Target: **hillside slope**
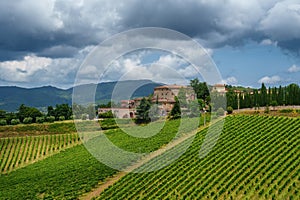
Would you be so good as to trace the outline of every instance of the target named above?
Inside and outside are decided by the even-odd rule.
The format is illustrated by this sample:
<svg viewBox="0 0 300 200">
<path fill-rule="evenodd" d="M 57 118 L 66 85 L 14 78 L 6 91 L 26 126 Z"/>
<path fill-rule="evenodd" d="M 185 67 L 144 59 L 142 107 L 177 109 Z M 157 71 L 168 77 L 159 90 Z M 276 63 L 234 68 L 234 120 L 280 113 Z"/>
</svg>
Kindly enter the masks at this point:
<svg viewBox="0 0 300 200">
<path fill-rule="evenodd" d="M 41 87 L 37 88 L 23 88 L 12 86 L 0 86 L 0 110 L 4 110 L 14 112 L 22 104 L 33 107 L 36 107 L 41 109 L 45 108 L 50 105 L 54 106 L 57 104 L 61 104 L 65 103 L 72 104 L 72 97 L 73 87 L 65 90 L 57 88 L 50 86 Z M 129 87 L 136 85 L 144 85 L 139 88 L 133 93 L 132 97 L 138 97 L 147 96 L 153 92 L 154 87 L 160 86 L 161 84 L 153 82 L 149 80 L 131 80 L 127 81 L 122 81 L 121 84 L 122 85 Z M 96 101 L 104 103 L 109 101 L 111 97 L 114 88 L 117 82 L 105 82 L 97 85 L 96 93 L 95 97 Z M 82 87 L 80 88 L 90 87 L 90 85 L 81 85 L 75 87 Z"/>
<path fill-rule="evenodd" d="M 257 116 L 229 116 L 226 120 L 222 134 L 213 150 L 204 158 L 199 158 L 199 151 L 205 135 L 206 130 L 199 132 L 191 147 L 174 163 L 161 170 L 149 173 L 137 174 L 132 173 L 125 176 L 111 187 L 103 192 L 99 199 L 299 199 L 300 185 L 300 133 L 299 135 L 300 122 L 300 118 L 273 117 Z M 172 154 L 164 154 L 155 159 L 155 165 L 159 159 L 163 162 Z M 217 124 L 215 128 L 219 128 Z"/>
</svg>

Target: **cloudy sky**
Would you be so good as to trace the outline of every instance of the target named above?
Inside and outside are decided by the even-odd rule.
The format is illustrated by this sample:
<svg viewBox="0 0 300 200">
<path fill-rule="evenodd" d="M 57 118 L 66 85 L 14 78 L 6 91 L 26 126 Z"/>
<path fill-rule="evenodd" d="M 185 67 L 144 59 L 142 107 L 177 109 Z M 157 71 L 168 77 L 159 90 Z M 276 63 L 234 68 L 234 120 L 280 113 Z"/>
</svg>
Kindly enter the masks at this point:
<svg viewBox="0 0 300 200">
<path fill-rule="evenodd" d="M 192 38 L 205 48 L 216 64 L 222 76 L 224 82 L 230 84 L 257 87 L 263 82 L 269 85 L 285 85 L 293 82 L 299 84 L 300 76 L 300 0 L 266 0 L 262 1 L 256 0 L 247 1 L 235 0 L 187 0 L 183 1 L 175 0 L 150 0 L 146 1 L 134 0 L 119 1 L 99 0 L 45 0 L 41 1 L 31 0 L 8 1 L 0 0 L 0 85 L 15 85 L 25 87 L 34 87 L 46 85 L 67 88 L 73 85 L 76 73 L 84 59 L 99 43 L 113 35 L 133 28 L 150 27 L 160 27 L 172 29 L 187 35 Z M 117 79 L 120 69 L 133 69 L 140 68 L 141 76 L 152 78 L 151 70 L 143 65 L 150 62 L 160 65 L 170 65 L 187 76 L 193 78 L 188 69 L 178 57 L 165 53 L 142 51 L 124 57 L 114 61 L 106 81 Z M 128 76 L 128 78 L 134 79 L 136 77 Z"/>
</svg>

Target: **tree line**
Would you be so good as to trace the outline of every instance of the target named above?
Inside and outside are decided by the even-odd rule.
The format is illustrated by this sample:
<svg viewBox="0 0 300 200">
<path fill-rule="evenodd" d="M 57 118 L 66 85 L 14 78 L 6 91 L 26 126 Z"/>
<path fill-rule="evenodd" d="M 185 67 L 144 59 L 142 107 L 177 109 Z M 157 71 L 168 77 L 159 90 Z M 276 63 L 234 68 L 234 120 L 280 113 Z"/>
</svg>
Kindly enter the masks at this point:
<svg viewBox="0 0 300 200">
<path fill-rule="evenodd" d="M 17 112 L 8 112 L 1 110 L 0 111 L 0 125 L 14 125 L 22 123 L 25 124 L 37 123 L 50 122 L 67 120 L 72 119 L 72 109 L 68 104 L 64 104 L 56 105 L 55 107 L 51 106 L 48 106 L 47 111 L 47 113 L 43 113 L 39 110 L 36 108 L 27 106 L 23 104 L 17 109 Z"/>
<path fill-rule="evenodd" d="M 227 91 L 226 95 L 227 99 L 227 106 L 231 106 L 233 109 L 244 108 L 257 108 L 265 106 L 272 106 L 274 107 L 280 105 L 280 106 L 289 105 L 300 105 L 300 87 L 296 84 L 291 84 L 287 86 L 271 87 L 267 88 L 263 82 L 259 89 L 253 89 L 249 91 L 242 91 L 238 92 L 234 91 L 234 87 L 230 86 L 231 85 L 227 86 Z"/>
<path fill-rule="evenodd" d="M 209 93 L 210 86 L 204 82 L 200 82 L 197 78 L 190 81 L 190 85 L 193 89 L 197 98 L 196 100 L 186 100 L 186 91 L 183 89 L 180 90 L 178 96 L 174 99 L 175 103 L 168 117 L 170 119 L 180 118 L 182 115 L 194 117 L 195 114 L 205 111 L 212 112 L 211 108 L 214 107 L 216 112 L 222 113 L 225 110 L 232 112 L 232 109 L 260 107 L 266 106 L 291 105 L 300 105 L 300 87 L 296 84 L 291 84 L 287 86 L 271 87 L 267 88 L 263 82 L 259 89 L 254 89 L 238 88 L 230 85 L 226 85 L 226 103 L 224 107 L 224 98 L 220 98 L 225 94 Z M 13 125 L 21 123 L 27 124 L 32 123 L 54 122 L 54 121 L 74 119 L 93 119 L 98 115 L 97 110 L 98 107 L 107 107 L 107 108 L 119 106 L 113 102 L 108 102 L 107 104 L 97 105 L 89 105 L 86 107 L 74 103 L 72 108 L 67 104 L 62 104 L 54 106 L 48 106 L 47 113 L 43 113 L 36 108 L 26 106 L 22 104 L 15 113 L 0 110 L 0 125 Z M 157 120 L 161 114 L 158 107 L 158 100 L 154 104 L 152 101 L 152 94 L 148 97 L 143 98 L 136 110 L 136 117 L 135 121 L 138 123 L 147 123 L 154 120 Z M 101 113 L 99 117 L 102 118 L 110 118 L 114 117 L 113 112 Z M 210 101 L 214 98 L 214 102 Z"/>
</svg>

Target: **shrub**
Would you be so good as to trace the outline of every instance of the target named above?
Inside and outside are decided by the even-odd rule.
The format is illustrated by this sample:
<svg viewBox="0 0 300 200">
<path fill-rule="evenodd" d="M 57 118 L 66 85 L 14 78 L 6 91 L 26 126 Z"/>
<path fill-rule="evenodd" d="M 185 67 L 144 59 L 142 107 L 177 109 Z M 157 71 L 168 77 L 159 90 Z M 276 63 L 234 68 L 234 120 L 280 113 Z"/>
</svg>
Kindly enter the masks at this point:
<svg viewBox="0 0 300 200">
<path fill-rule="evenodd" d="M 103 113 L 99 113 L 98 116 L 100 118 L 113 118 L 114 116 L 111 110 L 110 111 Z"/>
<path fill-rule="evenodd" d="M 293 109 L 282 109 L 278 112 L 283 113 L 292 113 L 293 111 Z"/>
<path fill-rule="evenodd" d="M 230 106 L 228 106 L 227 109 L 227 114 L 232 114 L 233 112 L 233 108 Z"/>
<path fill-rule="evenodd" d="M 7 125 L 7 121 L 4 119 L 0 119 L 0 126 L 2 126 Z"/>
<path fill-rule="evenodd" d="M 46 121 L 50 123 L 53 123 L 55 121 L 55 117 L 53 116 L 48 116 L 47 118 L 46 116 Z"/>
<path fill-rule="evenodd" d="M 82 114 L 81 119 L 83 120 L 87 120 L 87 114 Z"/>
<path fill-rule="evenodd" d="M 37 123 L 43 123 L 45 120 L 45 118 L 43 117 L 37 117 L 36 120 Z"/>
<path fill-rule="evenodd" d="M 63 116 L 59 116 L 59 121 L 64 121 L 65 119 L 65 117 Z"/>
<path fill-rule="evenodd" d="M 18 119 L 12 119 L 11 121 L 11 125 L 16 125 L 20 123 L 20 120 Z"/>
<path fill-rule="evenodd" d="M 26 117 L 25 119 L 24 117 L 23 123 L 26 124 L 31 124 L 33 119 L 30 117 Z"/>
<path fill-rule="evenodd" d="M 268 104 L 265 108 L 264 113 L 268 113 L 266 114 L 270 113 L 270 110 Z"/>
<path fill-rule="evenodd" d="M 223 116 L 224 114 L 224 109 L 222 108 L 218 108 L 217 113 L 216 111 L 217 116 Z"/>
</svg>

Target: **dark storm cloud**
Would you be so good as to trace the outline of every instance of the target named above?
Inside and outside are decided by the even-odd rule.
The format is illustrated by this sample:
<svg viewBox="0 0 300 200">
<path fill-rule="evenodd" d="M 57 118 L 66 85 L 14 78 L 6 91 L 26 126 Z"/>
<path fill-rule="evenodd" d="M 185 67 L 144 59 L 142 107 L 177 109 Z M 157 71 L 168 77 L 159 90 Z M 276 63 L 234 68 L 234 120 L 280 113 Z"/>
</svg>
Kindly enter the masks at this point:
<svg viewBox="0 0 300 200">
<path fill-rule="evenodd" d="M 64 58 L 62 57 L 73 57 L 78 51 L 78 49 L 74 47 L 70 46 L 60 45 L 58 46 L 53 46 L 49 48 L 44 49 L 40 52 L 36 54 L 39 56 L 48 57 Z"/>
<path fill-rule="evenodd" d="M 91 2 L 85 2 L 85 4 L 78 4 L 72 1 L 57 1 L 47 0 L 43 1 L 27 0 L 21 1 L 0 1 L 0 51 L 6 51 L 7 60 L 14 59 L 19 59 L 20 55 L 25 55 L 29 53 L 34 53 L 51 57 L 71 57 L 75 54 L 75 50 L 93 44 L 97 44 L 103 37 L 106 32 L 105 28 L 110 28 L 100 24 L 103 20 L 103 15 L 110 12 L 108 8 L 106 13 L 92 5 L 101 5 L 101 3 Z M 90 6 L 95 9 L 93 14 L 91 14 Z M 5 55 L 0 56 L 0 60 L 5 60 Z"/>
<path fill-rule="evenodd" d="M 96 45 L 104 39 L 115 33 L 132 28 L 150 26 L 170 28 L 179 31 L 196 39 L 209 48 L 217 48 L 226 45 L 239 46 L 250 40 L 260 42 L 265 39 L 270 39 L 287 51 L 298 52 L 300 40 L 300 7 L 297 0 L 287 0 L 283 1 L 271 0 L 260 1 L 256 0 L 251 1 L 229 0 L 187 0 L 183 1 L 175 0 L 150 0 L 146 1 L 132 0 L 117 2 L 104 0 L 100 1 L 96 0 L 75 1 L 63 0 L 47 0 L 41 1 L 29 0 L 21 1 L 0 1 L 0 60 L 6 60 L 19 59 L 28 54 L 33 53 L 39 56 L 44 56 L 54 58 L 73 57 L 78 50 L 90 45 Z"/>
<path fill-rule="evenodd" d="M 168 0 L 162 1 L 158 0 L 146 1 L 141 1 L 135 0 L 130 5 L 122 7 L 120 11 L 122 17 L 121 24 L 127 28 L 131 28 L 147 26 L 157 26 L 169 28 L 182 32 L 190 36 L 198 39 L 208 47 L 213 48 L 221 47 L 225 45 L 230 45 L 235 46 L 242 45 L 247 41 L 252 40 L 260 42 L 264 39 L 269 38 L 277 42 L 279 46 L 286 50 L 299 51 L 300 33 L 300 4 L 295 1 L 254 1 L 236 1 L 232 0 L 216 1 L 194 1 L 190 0 L 184 1 L 174 1 Z"/>
<path fill-rule="evenodd" d="M 186 34 L 193 37 L 198 36 L 205 36 L 214 31 L 217 31 L 216 21 L 217 14 L 215 9 L 208 5 L 201 5 L 195 2 L 183 2 L 163 1 L 155 0 L 153 1 L 135 1 L 133 6 L 125 6 L 121 11 L 123 17 L 121 21 L 121 24 L 126 27 L 131 27 L 133 28 L 147 26 L 147 27 L 156 26 L 168 28 L 177 30 Z"/>
<path fill-rule="evenodd" d="M 228 42 L 232 42 L 239 43 L 239 39 L 246 35 L 249 31 L 253 32 L 250 28 L 250 24 L 243 27 L 243 26 L 238 27 L 233 23 L 251 23 L 251 19 L 245 19 L 250 22 L 243 22 L 243 19 L 239 19 L 229 18 L 231 17 L 228 12 L 229 6 L 226 6 L 215 1 L 172 1 L 166 0 L 164 1 L 155 0 L 151 1 L 135 1 L 134 6 L 130 6 L 124 7 L 121 11 L 123 17 L 122 20 L 122 24 L 128 27 L 158 26 L 173 29 L 186 34 L 191 37 L 198 38 L 206 42 L 207 45 L 212 46 L 218 46 Z M 233 11 L 230 15 L 234 15 Z M 241 22 L 237 21 L 241 20 Z"/>
</svg>

